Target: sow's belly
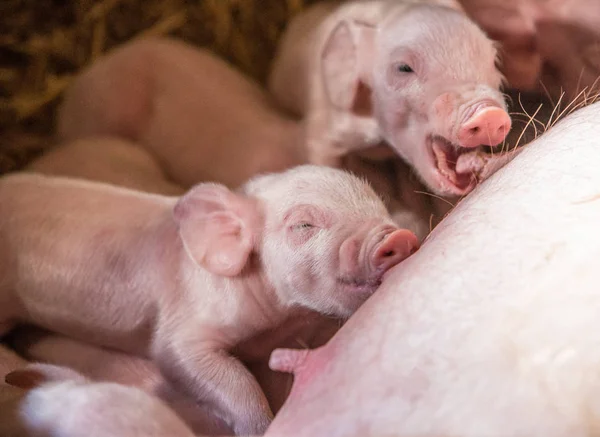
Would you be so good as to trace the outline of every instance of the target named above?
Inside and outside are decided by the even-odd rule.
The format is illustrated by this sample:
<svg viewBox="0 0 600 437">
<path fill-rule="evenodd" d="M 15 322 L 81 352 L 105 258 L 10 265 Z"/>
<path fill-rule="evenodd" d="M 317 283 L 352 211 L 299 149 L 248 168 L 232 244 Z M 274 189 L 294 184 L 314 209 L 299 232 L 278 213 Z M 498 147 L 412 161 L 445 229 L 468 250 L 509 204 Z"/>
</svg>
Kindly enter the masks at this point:
<svg viewBox="0 0 600 437">
<path fill-rule="evenodd" d="M 327 345 L 314 351 L 297 364 L 293 390 L 266 435 L 270 436 L 294 436 L 459 435 L 463 437 L 540 435 L 549 436 L 593 435 L 600 424 L 600 347 L 600 269 L 596 266 L 600 255 L 600 145 L 600 103 L 578 111 L 552 128 L 459 204 L 426 240 L 420 251 L 392 271 L 378 292 L 346 323 Z"/>
</svg>

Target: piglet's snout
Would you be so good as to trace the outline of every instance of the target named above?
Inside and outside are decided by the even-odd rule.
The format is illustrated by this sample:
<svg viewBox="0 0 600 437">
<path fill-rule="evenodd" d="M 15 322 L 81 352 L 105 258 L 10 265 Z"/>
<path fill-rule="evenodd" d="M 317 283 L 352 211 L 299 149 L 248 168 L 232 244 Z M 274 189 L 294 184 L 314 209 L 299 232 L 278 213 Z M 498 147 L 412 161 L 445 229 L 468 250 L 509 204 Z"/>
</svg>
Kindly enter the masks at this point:
<svg viewBox="0 0 600 437">
<path fill-rule="evenodd" d="M 504 140 L 511 128 L 511 119 L 507 112 L 502 108 L 495 106 L 485 106 L 477 109 L 463 124 L 458 131 L 458 139 L 462 147 L 477 147 L 481 145 L 494 146 L 498 145 Z"/>
<path fill-rule="evenodd" d="M 410 231 L 405 229 L 400 229 L 385 235 L 381 242 L 375 245 L 370 255 L 370 266 L 373 272 L 377 274 L 382 274 L 405 259 L 417 250 L 419 246 L 418 238 Z"/>
</svg>

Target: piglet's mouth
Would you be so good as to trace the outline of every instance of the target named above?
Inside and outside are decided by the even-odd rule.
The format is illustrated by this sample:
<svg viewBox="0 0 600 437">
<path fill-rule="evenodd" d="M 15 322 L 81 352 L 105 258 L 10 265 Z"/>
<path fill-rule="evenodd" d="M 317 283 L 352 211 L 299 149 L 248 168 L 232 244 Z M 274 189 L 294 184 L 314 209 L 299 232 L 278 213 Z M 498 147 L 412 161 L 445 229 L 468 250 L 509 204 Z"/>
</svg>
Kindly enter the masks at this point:
<svg viewBox="0 0 600 437">
<path fill-rule="evenodd" d="M 364 294 L 373 294 L 382 283 L 382 278 L 380 277 L 368 279 L 357 278 L 353 277 L 338 277 L 337 280 L 338 284 L 342 286 L 345 289 L 350 292 Z"/>
<path fill-rule="evenodd" d="M 482 146 L 471 148 L 465 148 L 453 143 L 441 136 L 435 135 L 430 138 L 431 149 L 437 172 L 443 178 L 444 182 L 445 188 L 455 195 L 462 195 L 466 194 L 472 190 L 480 179 L 481 174 L 488 161 L 495 155 L 501 155 L 502 144 L 493 148 L 488 146 Z"/>
</svg>

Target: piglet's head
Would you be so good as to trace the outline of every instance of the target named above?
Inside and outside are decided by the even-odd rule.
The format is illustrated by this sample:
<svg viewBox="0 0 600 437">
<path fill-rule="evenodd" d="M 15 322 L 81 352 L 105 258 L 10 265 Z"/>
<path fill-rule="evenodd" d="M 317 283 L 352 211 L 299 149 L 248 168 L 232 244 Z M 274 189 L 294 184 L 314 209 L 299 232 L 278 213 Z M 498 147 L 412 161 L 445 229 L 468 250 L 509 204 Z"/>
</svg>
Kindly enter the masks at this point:
<svg viewBox="0 0 600 437">
<path fill-rule="evenodd" d="M 347 172 L 327 167 L 307 165 L 297 167 L 283 173 L 259 176 L 245 184 L 244 191 L 248 196 L 259 200 L 263 208 L 264 224 L 259 252 L 265 274 L 277 292 L 282 304 L 299 305 L 324 313 L 345 317 L 350 315 L 379 287 L 384 273 L 417 250 L 418 239 L 411 231 L 396 228 L 383 203 L 368 184 Z"/>
<path fill-rule="evenodd" d="M 411 164 L 427 186 L 439 195 L 464 195 L 476 186 L 478 169 L 474 167 L 476 161 L 471 155 L 491 154 L 491 147 L 501 144 L 512 126 L 503 96 L 499 91 L 503 78 L 497 67 L 497 51 L 493 42 L 462 11 L 438 4 L 398 2 L 391 6 L 386 18 L 375 26 L 355 20 L 342 20 L 331 33 L 322 51 L 322 72 L 327 93 L 332 103 L 340 109 L 350 111 L 359 116 L 373 117 L 377 120 L 382 136 L 405 159 Z"/>
</svg>

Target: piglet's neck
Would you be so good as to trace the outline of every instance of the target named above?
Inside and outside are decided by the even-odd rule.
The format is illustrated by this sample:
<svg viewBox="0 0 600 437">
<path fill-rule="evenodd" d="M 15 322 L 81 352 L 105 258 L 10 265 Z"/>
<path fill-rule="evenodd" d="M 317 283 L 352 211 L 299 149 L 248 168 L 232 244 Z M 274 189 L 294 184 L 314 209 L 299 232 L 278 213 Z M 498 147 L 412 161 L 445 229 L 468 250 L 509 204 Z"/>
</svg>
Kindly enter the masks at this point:
<svg viewBox="0 0 600 437">
<path fill-rule="evenodd" d="M 155 297 L 174 288 L 177 277 L 180 259 L 180 254 L 183 249 L 176 224 L 173 219 L 172 208 L 170 207 L 165 209 L 153 220 L 146 222 L 144 227 L 140 231 L 140 245 L 135 248 L 139 253 L 138 257 L 141 269 L 148 278 L 147 283 L 151 284 Z"/>
<path fill-rule="evenodd" d="M 272 328 L 282 322 L 290 313 L 290 309 L 282 304 L 274 287 L 264 272 L 264 268 L 261 264 L 259 258 L 256 254 L 252 254 L 248 263 L 240 275 L 233 277 L 223 277 L 212 275 L 219 289 L 231 290 L 241 297 L 242 310 L 251 320 L 249 324 L 253 327 L 255 332 Z"/>
<path fill-rule="evenodd" d="M 162 305 L 177 306 L 186 305 L 193 308 L 192 312 L 198 314 L 208 309 L 209 318 L 211 313 L 229 315 L 210 322 L 214 325 L 222 324 L 220 328 L 221 343 L 232 345 L 248 337 L 278 325 L 290 314 L 290 309 L 282 305 L 273 286 L 267 278 L 257 256 L 252 255 L 243 271 L 238 276 L 228 277 L 214 274 L 200 266 L 189 256 L 184 247 L 175 222 L 167 215 L 162 224 L 154 228 L 152 238 L 154 242 L 149 252 L 160 272 L 156 290 Z"/>
</svg>

